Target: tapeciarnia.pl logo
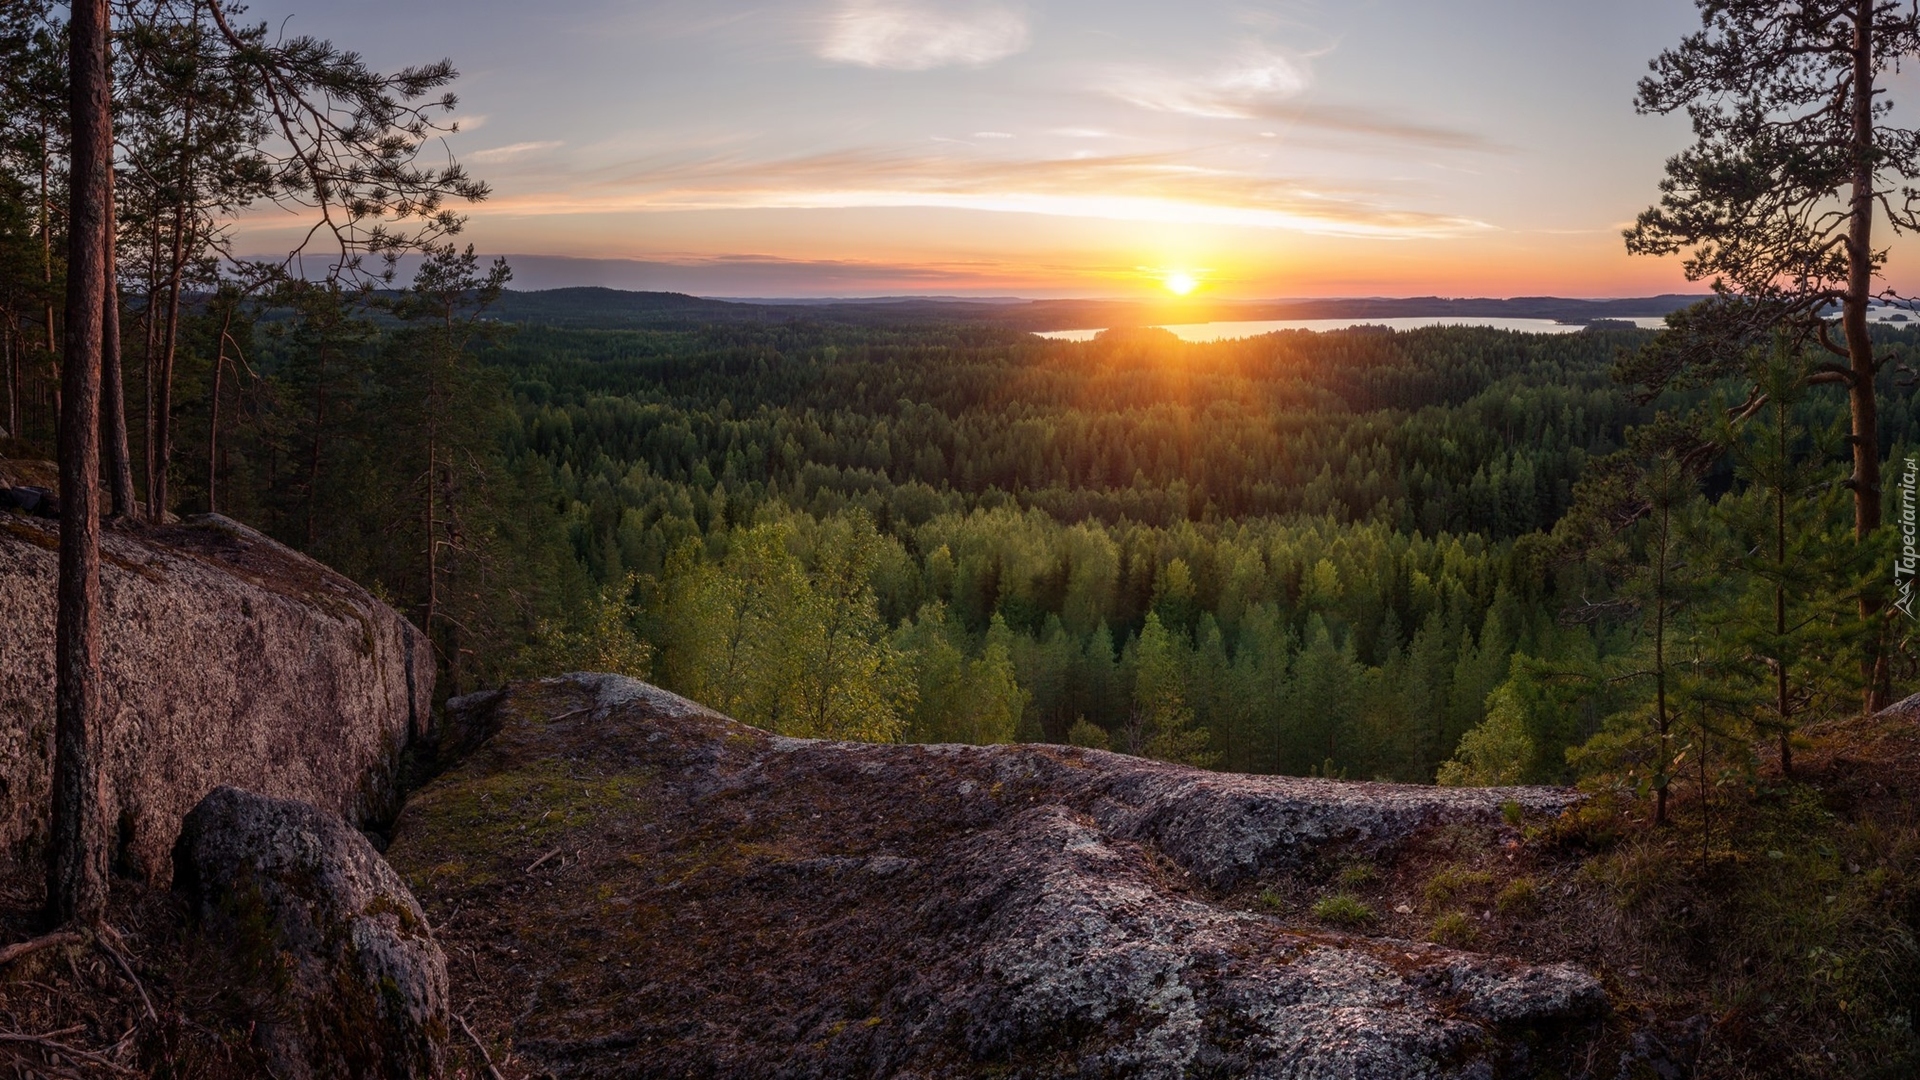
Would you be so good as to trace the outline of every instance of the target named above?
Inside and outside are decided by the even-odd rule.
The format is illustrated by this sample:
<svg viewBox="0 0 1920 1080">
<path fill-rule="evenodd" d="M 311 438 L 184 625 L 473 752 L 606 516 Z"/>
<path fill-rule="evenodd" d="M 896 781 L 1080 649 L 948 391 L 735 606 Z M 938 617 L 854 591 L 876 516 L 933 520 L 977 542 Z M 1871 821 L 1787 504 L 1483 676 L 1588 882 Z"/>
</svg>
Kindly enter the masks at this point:
<svg viewBox="0 0 1920 1080">
<path fill-rule="evenodd" d="M 1920 459 L 1909 455 L 1904 460 L 1900 483 L 1900 506 L 1901 550 L 1894 567 L 1894 579 L 1898 595 L 1895 606 L 1911 619 L 1915 618 L 1914 603 L 1914 586 L 1916 571 L 1920 569 L 1920 528 L 1916 524 L 1916 485 L 1920 480 Z"/>
</svg>

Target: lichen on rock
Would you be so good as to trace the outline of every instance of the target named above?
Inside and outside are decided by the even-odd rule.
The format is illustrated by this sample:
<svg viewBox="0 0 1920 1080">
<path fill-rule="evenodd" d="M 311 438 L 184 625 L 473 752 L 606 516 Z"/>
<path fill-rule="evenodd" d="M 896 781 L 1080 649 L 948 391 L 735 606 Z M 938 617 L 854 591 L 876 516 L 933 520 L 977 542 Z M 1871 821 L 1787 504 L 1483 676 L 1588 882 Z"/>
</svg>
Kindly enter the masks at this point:
<svg viewBox="0 0 1920 1080">
<path fill-rule="evenodd" d="M 187 901 L 199 933 L 210 947 L 228 951 L 261 1019 L 255 1035 L 283 1080 L 333 1080 L 337 1078 L 431 1078 L 440 1076 L 449 1026 L 446 962 L 411 891 L 362 834 L 339 819 L 306 804 L 222 787 L 208 794 L 184 821 L 175 852 L 174 888 Z"/>
<path fill-rule="evenodd" d="M 1445 789 L 1219 774 L 1067 746 L 878 746 L 770 736 L 633 679 L 575 673 L 464 703 L 463 726 L 493 733 L 472 757 L 418 792 L 396 826 L 391 856 L 464 956 L 455 991 L 471 979 L 480 1027 L 534 1071 L 565 1078 L 628 1075 L 1007 1077 L 1471 1077 L 1510 1072 L 1515 1053 L 1549 1053 L 1608 1013 L 1600 983 L 1579 966 L 1488 956 L 1390 937 L 1301 928 L 1260 912 L 1245 890 L 1356 858 L 1388 859 L 1432 829 L 1503 829 L 1503 803 L 1548 816 L 1576 801 L 1562 788 Z"/>
<path fill-rule="evenodd" d="M 182 816 L 216 785 L 237 784 L 272 795 L 304 800 L 358 823 L 387 819 L 399 809 L 402 761 L 429 731 L 435 666 L 425 639 L 408 621 L 350 580 L 226 517 L 205 515 L 174 526 L 107 528 L 102 535 L 101 733 L 103 817 L 119 826 L 114 860 L 121 870 L 164 887 L 171 871 L 170 855 Z M 54 597 L 58 523 L 0 510 L 0 695 L 0 850 L 26 855 L 46 834 L 52 762 Z"/>
</svg>

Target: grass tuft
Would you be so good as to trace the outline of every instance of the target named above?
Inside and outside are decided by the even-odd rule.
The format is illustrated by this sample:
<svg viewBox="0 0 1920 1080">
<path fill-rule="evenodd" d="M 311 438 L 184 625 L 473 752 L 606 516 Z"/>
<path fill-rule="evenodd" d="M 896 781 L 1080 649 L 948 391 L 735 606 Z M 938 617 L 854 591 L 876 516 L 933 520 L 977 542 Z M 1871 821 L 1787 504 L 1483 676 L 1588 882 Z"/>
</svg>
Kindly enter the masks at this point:
<svg viewBox="0 0 1920 1080">
<path fill-rule="evenodd" d="M 1346 866 L 1339 872 L 1337 880 L 1344 889 L 1362 888 L 1378 881 L 1378 871 L 1372 863 L 1353 863 Z"/>
<path fill-rule="evenodd" d="M 1524 916 L 1533 914 L 1539 909 L 1540 899 L 1538 884 L 1531 877 L 1520 877 L 1509 882 L 1499 893 L 1495 901 L 1496 908 L 1501 914 L 1511 916 Z"/>
<path fill-rule="evenodd" d="M 1372 922 L 1375 916 L 1370 907 L 1359 899 L 1347 893 L 1338 893 L 1318 900 L 1313 907 L 1314 917 L 1328 924 L 1345 928 L 1355 928 Z"/>
<path fill-rule="evenodd" d="M 1438 908 L 1483 891 L 1491 885 L 1493 878 L 1489 873 L 1457 865 L 1450 865 L 1440 869 L 1428 881 L 1424 887 L 1424 896 L 1430 906 Z"/>
<path fill-rule="evenodd" d="M 1444 913 L 1436 918 L 1429 931 L 1429 940 L 1441 944 L 1458 947 L 1469 945 L 1478 937 L 1478 930 L 1470 916 L 1463 911 L 1455 910 Z"/>
</svg>

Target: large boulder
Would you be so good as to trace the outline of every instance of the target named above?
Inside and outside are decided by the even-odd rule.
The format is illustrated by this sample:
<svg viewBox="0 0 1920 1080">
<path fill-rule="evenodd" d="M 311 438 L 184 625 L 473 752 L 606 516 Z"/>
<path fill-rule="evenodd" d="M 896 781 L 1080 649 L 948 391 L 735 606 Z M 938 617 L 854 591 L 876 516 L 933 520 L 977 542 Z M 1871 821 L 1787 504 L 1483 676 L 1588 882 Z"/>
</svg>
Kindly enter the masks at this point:
<svg viewBox="0 0 1920 1080">
<path fill-rule="evenodd" d="M 1558 788 L 1454 789 L 1221 774 L 1069 746 L 880 746 L 787 738 L 749 728 L 647 684 L 613 675 L 573 675 L 458 701 L 456 725 L 485 743 L 410 799 L 387 851 L 462 957 L 452 983 L 480 1037 L 508 1047 L 534 1075 L 588 1078 L 639 1076 L 919 1077 L 1315 1077 L 1380 1080 L 1523 1076 L 1574 1068 L 1609 1009 L 1601 982 L 1565 957 L 1472 952 L 1417 940 L 1433 916 L 1413 909 L 1440 845 L 1457 841 L 1515 874 L 1526 856 L 1522 825 L 1540 825 L 1578 800 Z M 1343 874 L 1366 879 L 1375 918 L 1342 928 L 1312 921 L 1313 899 L 1339 889 Z"/>
<path fill-rule="evenodd" d="M 102 535 L 103 813 L 117 828 L 116 863 L 120 870 L 165 886 L 181 817 L 211 789 L 224 783 L 307 802 L 358 823 L 386 819 L 398 811 L 401 763 L 410 746 L 428 734 L 435 664 L 423 635 L 400 615 L 334 571 L 231 520 L 210 515 L 159 528 L 109 528 Z M 22 853 L 47 833 L 54 719 L 53 652 L 58 523 L 0 510 L 0 727 L 0 852 Z"/>
<path fill-rule="evenodd" d="M 174 888 L 188 903 L 203 936 L 235 962 L 240 989 L 252 994 L 260 1017 L 255 1036 L 282 1080 L 437 1077 L 441 1071 L 449 1025 L 446 963 L 410 890 L 362 834 L 336 817 L 306 804 L 221 787 L 206 796 L 184 821 L 175 852 Z"/>
</svg>

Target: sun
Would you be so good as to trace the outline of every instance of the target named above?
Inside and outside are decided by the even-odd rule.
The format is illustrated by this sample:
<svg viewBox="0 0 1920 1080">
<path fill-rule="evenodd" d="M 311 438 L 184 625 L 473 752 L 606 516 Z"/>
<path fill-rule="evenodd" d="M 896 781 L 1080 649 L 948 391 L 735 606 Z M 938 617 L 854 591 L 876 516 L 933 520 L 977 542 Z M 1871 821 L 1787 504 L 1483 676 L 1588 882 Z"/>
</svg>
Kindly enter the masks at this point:
<svg viewBox="0 0 1920 1080">
<path fill-rule="evenodd" d="M 1169 273 L 1164 277 L 1162 283 L 1169 291 L 1178 296 L 1186 296 L 1195 290 L 1199 283 L 1195 276 L 1191 273 L 1183 270 L 1177 270 Z"/>
</svg>

